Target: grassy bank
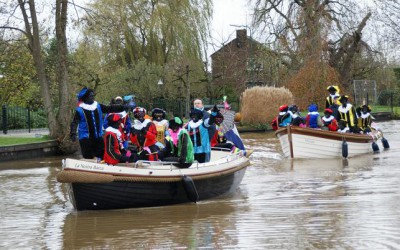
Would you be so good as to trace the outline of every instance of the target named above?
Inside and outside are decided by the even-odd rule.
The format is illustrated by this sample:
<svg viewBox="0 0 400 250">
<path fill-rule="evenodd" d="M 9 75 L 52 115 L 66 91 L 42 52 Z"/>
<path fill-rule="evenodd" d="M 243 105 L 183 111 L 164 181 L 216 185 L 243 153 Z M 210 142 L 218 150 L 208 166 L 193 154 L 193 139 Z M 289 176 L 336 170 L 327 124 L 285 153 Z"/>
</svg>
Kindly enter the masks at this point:
<svg viewBox="0 0 400 250">
<path fill-rule="evenodd" d="M 49 141 L 51 139 L 47 136 L 37 137 L 16 137 L 9 136 L 5 137 L 0 137 L 0 146 L 6 146 L 22 144 L 36 143 L 39 142 Z"/>
</svg>

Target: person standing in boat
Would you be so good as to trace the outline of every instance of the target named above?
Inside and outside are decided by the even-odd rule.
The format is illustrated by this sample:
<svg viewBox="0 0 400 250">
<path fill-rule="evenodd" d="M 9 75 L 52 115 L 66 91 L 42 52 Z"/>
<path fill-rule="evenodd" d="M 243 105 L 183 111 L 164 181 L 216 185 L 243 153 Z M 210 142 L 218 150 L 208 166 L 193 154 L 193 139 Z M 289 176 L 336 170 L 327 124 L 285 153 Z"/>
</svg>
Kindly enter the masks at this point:
<svg viewBox="0 0 400 250">
<path fill-rule="evenodd" d="M 372 122 L 373 118 L 374 119 L 370 113 L 371 111 L 371 107 L 368 105 L 362 105 L 364 106 L 357 108 L 360 109 L 360 113 L 358 117 L 358 125 L 361 131 L 362 132 L 366 134 L 366 133 L 370 133 L 372 130 L 371 126 Z"/>
<path fill-rule="evenodd" d="M 329 109 L 331 109 L 333 113 L 332 114 L 337 121 L 340 120 L 340 116 L 338 111 L 339 105 L 340 107 L 340 102 L 338 101 L 340 97 L 338 94 L 334 94 L 336 95 L 333 98 L 333 105 L 332 103 L 329 107 Z"/>
<path fill-rule="evenodd" d="M 81 152 L 84 159 L 91 159 L 95 157 L 99 159 L 103 158 L 104 151 L 103 128 L 103 113 L 117 112 L 121 112 L 128 108 L 123 105 L 112 105 L 108 106 L 101 104 L 94 100 L 95 98 L 95 94 L 93 90 L 85 87 L 77 94 L 78 106 L 75 110 L 75 113 L 72 121 L 70 125 L 70 139 L 74 142 L 77 137 L 76 133 L 78 129 L 78 136 Z"/>
<path fill-rule="evenodd" d="M 157 146 L 160 148 L 164 148 L 165 144 L 165 138 L 168 134 L 168 120 L 165 119 L 166 116 L 166 112 L 162 109 L 158 108 L 154 108 L 152 111 L 152 121 L 155 125 L 157 132 L 157 136 L 156 138 L 157 142 Z"/>
<path fill-rule="evenodd" d="M 163 150 L 163 154 L 164 156 L 163 161 L 178 162 L 177 166 L 181 168 L 188 168 L 193 163 L 194 159 L 194 151 L 193 144 L 187 131 L 183 126 L 182 120 L 178 117 L 173 117 L 175 118 L 169 120 L 169 135 L 165 137 L 165 147 Z"/>
<path fill-rule="evenodd" d="M 324 115 L 322 118 L 323 127 L 321 128 L 323 129 L 331 131 L 337 131 L 338 129 L 338 123 L 334 116 L 333 115 L 333 111 L 330 109 L 328 108 L 324 110 Z"/>
<path fill-rule="evenodd" d="M 340 119 L 345 120 L 346 124 L 349 128 L 350 132 L 357 133 L 360 131 L 357 127 L 357 120 L 356 113 L 355 109 L 352 104 L 348 103 L 348 96 L 346 95 L 342 95 L 339 100 L 341 104 L 338 109 L 338 111 Z"/>
<path fill-rule="evenodd" d="M 320 116 L 318 112 L 318 106 L 315 104 L 311 104 L 308 108 L 309 112 L 306 117 L 306 126 L 310 128 L 321 128 L 322 126 L 322 121 Z"/>
<path fill-rule="evenodd" d="M 210 118 L 210 113 L 206 111 L 204 107 L 203 102 L 201 99 L 195 99 L 193 103 L 194 107 L 194 109 L 200 110 L 203 114 L 203 120 Z M 216 130 L 216 129 L 215 125 L 210 125 L 208 129 L 210 132 L 209 137 L 210 142 L 214 134 Z"/>
<path fill-rule="evenodd" d="M 119 163 L 126 162 L 132 162 L 135 160 L 130 158 L 132 156 L 130 151 L 125 149 L 123 145 L 123 133 L 121 133 L 120 129 L 123 119 L 121 115 L 116 113 L 110 113 L 107 117 L 108 126 L 105 130 L 104 145 L 105 145 L 104 152 L 104 162 L 111 165 L 115 165 Z"/>
<path fill-rule="evenodd" d="M 156 141 L 157 132 L 156 128 L 153 122 L 149 119 L 145 119 L 146 109 L 140 107 L 136 107 L 133 111 L 134 117 L 135 119 L 131 128 L 131 137 L 130 135 L 131 142 L 136 148 L 140 160 L 158 161 L 158 156 L 159 148 L 156 146 L 157 140 Z"/>
<path fill-rule="evenodd" d="M 209 118 L 203 119 L 203 112 L 198 109 L 193 109 L 190 113 L 190 120 L 185 126 L 189 134 L 194 147 L 194 157 L 199 163 L 210 162 L 211 149 L 209 133 L 213 131 L 209 131 L 210 125 L 213 125 L 216 116 L 218 111 L 218 109 L 215 105 Z"/>
<path fill-rule="evenodd" d="M 327 89 L 329 91 L 329 95 L 326 99 L 325 109 L 326 108 L 330 108 L 330 107 L 334 102 L 334 98 L 335 96 L 339 96 L 339 94 L 340 90 L 338 86 L 336 86 L 330 85 L 332 86 L 328 86 Z"/>
</svg>

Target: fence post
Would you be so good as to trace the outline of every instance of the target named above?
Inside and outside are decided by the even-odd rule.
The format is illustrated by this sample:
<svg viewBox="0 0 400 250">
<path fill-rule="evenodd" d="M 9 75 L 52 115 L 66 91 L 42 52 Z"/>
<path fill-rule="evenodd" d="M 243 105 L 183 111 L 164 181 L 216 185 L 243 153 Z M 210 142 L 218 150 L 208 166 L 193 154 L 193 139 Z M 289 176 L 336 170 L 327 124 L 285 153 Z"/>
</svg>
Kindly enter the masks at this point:
<svg viewBox="0 0 400 250">
<path fill-rule="evenodd" d="M 2 105 L 2 116 L 3 120 L 2 118 L 3 130 L 3 134 L 7 134 L 7 109 L 6 105 Z"/>
<path fill-rule="evenodd" d="M 28 125 L 28 133 L 31 133 L 31 118 L 30 120 L 31 116 L 30 118 L 31 112 L 30 111 L 30 107 L 29 105 L 27 109 L 28 113 L 28 121 L 27 119 Z"/>
<path fill-rule="evenodd" d="M 391 113 L 393 114 L 393 91 L 391 91 L 390 98 Z"/>
</svg>

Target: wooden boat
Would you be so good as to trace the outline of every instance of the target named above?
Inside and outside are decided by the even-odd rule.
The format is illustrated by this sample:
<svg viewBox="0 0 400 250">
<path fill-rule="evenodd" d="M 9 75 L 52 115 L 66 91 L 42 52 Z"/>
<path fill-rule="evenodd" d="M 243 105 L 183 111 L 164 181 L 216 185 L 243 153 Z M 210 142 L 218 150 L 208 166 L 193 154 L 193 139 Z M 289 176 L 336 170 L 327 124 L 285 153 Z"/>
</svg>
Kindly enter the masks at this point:
<svg viewBox="0 0 400 250">
<path fill-rule="evenodd" d="M 389 146 L 381 131 L 379 130 L 375 130 L 369 134 L 338 133 L 339 132 L 293 126 L 286 126 L 288 127 L 278 129 L 275 134 L 279 139 L 284 156 L 292 158 L 326 158 L 343 157 L 345 158 L 363 154 L 375 152 L 379 151 L 379 146 L 375 143 L 381 138 L 384 148 L 388 148 Z"/>
<path fill-rule="evenodd" d="M 161 206 L 203 200 L 236 190 L 241 182 L 247 167 L 250 163 L 248 157 L 253 151 L 248 150 L 245 157 L 242 151 L 233 153 L 221 150 L 212 150 L 211 161 L 207 163 L 194 163 L 188 168 L 179 168 L 169 162 L 147 162 L 141 161 L 129 164 L 123 164 L 114 166 L 95 162 L 94 160 L 85 160 L 67 159 L 63 160 L 63 170 L 56 176 L 59 182 L 68 184 L 70 200 L 77 210 L 98 210 Z"/>
</svg>

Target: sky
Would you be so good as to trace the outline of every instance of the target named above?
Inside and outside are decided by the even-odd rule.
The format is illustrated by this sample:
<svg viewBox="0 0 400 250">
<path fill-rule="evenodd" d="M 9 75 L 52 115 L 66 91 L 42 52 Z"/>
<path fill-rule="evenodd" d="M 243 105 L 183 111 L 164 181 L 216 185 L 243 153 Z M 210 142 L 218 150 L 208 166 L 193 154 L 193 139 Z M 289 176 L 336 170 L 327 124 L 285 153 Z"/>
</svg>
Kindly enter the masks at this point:
<svg viewBox="0 0 400 250">
<path fill-rule="evenodd" d="M 250 10 L 247 6 L 248 0 L 213 0 L 214 11 L 211 30 L 212 42 L 214 45 L 214 49 L 211 45 L 208 51 L 208 55 L 210 55 L 224 43 L 233 39 L 236 37 L 236 30 L 245 28 L 246 25 L 249 26 L 251 22 Z M 240 26 L 242 27 L 235 27 L 231 25 Z"/>
</svg>

